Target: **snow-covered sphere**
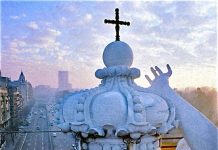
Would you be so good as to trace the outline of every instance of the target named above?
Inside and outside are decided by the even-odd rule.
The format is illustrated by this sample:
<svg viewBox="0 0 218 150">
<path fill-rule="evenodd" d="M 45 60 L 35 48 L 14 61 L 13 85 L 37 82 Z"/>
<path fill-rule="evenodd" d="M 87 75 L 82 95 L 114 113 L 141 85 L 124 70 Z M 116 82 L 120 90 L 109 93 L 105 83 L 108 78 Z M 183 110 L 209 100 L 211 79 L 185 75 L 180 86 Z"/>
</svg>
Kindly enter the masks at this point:
<svg viewBox="0 0 218 150">
<path fill-rule="evenodd" d="M 106 67 L 118 66 L 122 65 L 130 67 L 132 65 L 133 59 L 133 54 L 132 50 L 129 45 L 124 42 L 120 41 L 114 41 L 106 46 L 103 53 L 103 60 Z"/>
</svg>

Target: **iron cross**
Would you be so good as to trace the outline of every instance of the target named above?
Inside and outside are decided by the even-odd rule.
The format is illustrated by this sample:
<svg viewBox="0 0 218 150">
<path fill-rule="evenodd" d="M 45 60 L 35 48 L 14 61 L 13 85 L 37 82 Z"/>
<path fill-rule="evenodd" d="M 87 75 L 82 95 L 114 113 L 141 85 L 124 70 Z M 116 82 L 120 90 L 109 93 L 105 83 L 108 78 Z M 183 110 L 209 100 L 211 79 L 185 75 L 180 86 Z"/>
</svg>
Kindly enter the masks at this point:
<svg viewBox="0 0 218 150">
<path fill-rule="evenodd" d="M 105 19 L 104 22 L 105 23 L 111 24 L 115 24 L 116 36 L 116 41 L 120 41 L 120 37 L 119 32 L 120 26 L 118 25 L 125 25 L 129 26 L 130 24 L 130 22 L 120 21 L 119 18 L 119 10 L 117 7 L 115 10 L 115 20 L 109 20 Z"/>
</svg>

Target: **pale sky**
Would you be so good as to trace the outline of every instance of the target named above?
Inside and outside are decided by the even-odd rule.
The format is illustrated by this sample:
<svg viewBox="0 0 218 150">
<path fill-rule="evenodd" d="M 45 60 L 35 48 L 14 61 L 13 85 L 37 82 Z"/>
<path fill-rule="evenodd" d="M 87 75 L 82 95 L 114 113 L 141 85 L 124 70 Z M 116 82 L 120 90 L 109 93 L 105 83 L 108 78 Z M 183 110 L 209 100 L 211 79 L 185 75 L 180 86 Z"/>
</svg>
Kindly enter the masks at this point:
<svg viewBox="0 0 218 150">
<path fill-rule="evenodd" d="M 170 64 L 174 73 L 170 79 L 170 83 L 173 88 L 208 86 L 216 87 L 217 31 L 217 6 L 216 2 L 195 2 L 187 1 L 183 2 L 165 1 L 152 2 L 114 1 L 107 2 L 95 1 L 69 2 L 35 2 L 3 1 L 1 5 L 1 68 L 3 76 L 8 76 L 13 80 L 17 79 L 22 69 L 27 79 L 35 86 L 41 84 L 53 87 L 57 87 L 57 70 L 67 70 L 70 74 L 70 82 L 74 88 L 88 88 L 97 86 L 100 80 L 95 78 L 95 72 L 97 69 L 104 68 L 102 57 L 103 51 L 107 44 L 115 40 L 115 31 L 113 25 L 104 24 L 104 19 L 114 19 L 114 12 L 115 8 L 120 8 L 120 19 L 131 22 L 130 27 L 122 27 L 120 32 L 121 40 L 129 44 L 133 51 L 134 57 L 133 66 L 141 70 L 141 78 L 136 80 L 138 84 L 145 87 L 149 86 L 144 77 L 145 74 L 151 75 L 149 68 L 156 65 L 166 71 L 166 64 Z"/>
</svg>

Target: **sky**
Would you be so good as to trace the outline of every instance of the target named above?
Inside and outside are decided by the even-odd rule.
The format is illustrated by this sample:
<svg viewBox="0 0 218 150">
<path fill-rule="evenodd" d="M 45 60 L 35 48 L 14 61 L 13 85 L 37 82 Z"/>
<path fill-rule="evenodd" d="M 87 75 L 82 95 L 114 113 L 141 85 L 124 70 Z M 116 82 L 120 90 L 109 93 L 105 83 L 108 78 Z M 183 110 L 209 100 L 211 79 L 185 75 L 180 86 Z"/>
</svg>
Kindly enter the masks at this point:
<svg viewBox="0 0 218 150">
<path fill-rule="evenodd" d="M 170 86 L 174 88 L 196 87 L 205 86 L 216 87 L 217 47 L 217 6 L 216 2 L 188 1 L 123 1 L 78 1 L 66 2 L 49 1 L 45 2 L 41 1 L 3 1 L 1 5 L 1 71 L 3 76 L 7 76 L 14 80 L 18 79 L 21 69 L 24 73 L 27 80 L 31 82 L 33 86 L 42 85 L 49 85 L 52 87 L 57 87 L 58 70 L 65 70 L 69 71 L 70 77 L 70 82 L 73 88 L 89 88 L 97 86 L 101 81 L 95 77 L 95 71 L 105 67 L 103 63 L 102 56 L 105 46 L 115 40 L 115 32 L 114 25 L 104 24 L 104 19 L 114 19 L 115 8 L 119 8 L 120 12 L 120 20 L 130 21 L 131 26 L 121 26 L 120 32 L 121 40 L 129 44 L 133 51 L 134 57 L 133 63 L 131 67 L 135 67 L 141 70 L 141 77 L 135 82 L 144 87 L 150 86 L 144 77 L 145 73 L 152 77 L 149 67 L 158 66 L 166 72 L 166 64 L 170 64 L 174 73 L 170 79 Z"/>
</svg>

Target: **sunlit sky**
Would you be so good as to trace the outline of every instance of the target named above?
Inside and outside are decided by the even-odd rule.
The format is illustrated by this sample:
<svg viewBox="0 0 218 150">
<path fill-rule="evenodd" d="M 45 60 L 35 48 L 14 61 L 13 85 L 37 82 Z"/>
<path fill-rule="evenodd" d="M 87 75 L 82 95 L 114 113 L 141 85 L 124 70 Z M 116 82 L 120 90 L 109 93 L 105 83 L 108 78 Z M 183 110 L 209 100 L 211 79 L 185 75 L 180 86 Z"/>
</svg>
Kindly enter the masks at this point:
<svg viewBox="0 0 218 150">
<path fill-rule="evenodd" d="M 67 70 L 70 74 L 70 82 L 74 88 L 89 88 L 97 85 L 101 81 L 95 78 L 95 71 L 100 68 L 104 67 L 102 59 L 103 50 L 107 44 L 115 40 L 115 33 L 114 26 L 103 23 L 104 19 L 114 19 L 114 8 L 120 8 L 120 19 L 131 22 L 130 27 L 122 27 L 120 32 L 121 40 L 129 44 L 133 51 L 134 56 L 133 66 L 141 70 L 141 77 L 135 81 L 139 84 L 145 87 L 150 86 L 143 76 L 146 74 L 151 75 L 149 67 L 157 65 L 166 71 L 166 64 L 170 64 L 174 73 L 170 79 L 170 83 L 173 88 L 208 86 L 216 87 L 216 81 L 217 33 L 217 11 L 216 13 L 217 6 L 216 2 L 193 2 L 155 1 L 151 2 L 147 1 L 142 2 L 124 1 L 121 2 L 117 1 L 103 2 L 99 1 L 61 2 L 50 1 L 44 2 L 28 1 L 30 2 L 3 1 L 1 5 L 1 67 L 2 75 L 10 77 L 13 80 L 17 79 L 22 69 L 27 79 L 35 86 L 41 84 L 53 87 L 57 87 L 57 70 Z"/>
</svg>

